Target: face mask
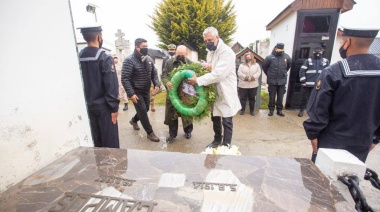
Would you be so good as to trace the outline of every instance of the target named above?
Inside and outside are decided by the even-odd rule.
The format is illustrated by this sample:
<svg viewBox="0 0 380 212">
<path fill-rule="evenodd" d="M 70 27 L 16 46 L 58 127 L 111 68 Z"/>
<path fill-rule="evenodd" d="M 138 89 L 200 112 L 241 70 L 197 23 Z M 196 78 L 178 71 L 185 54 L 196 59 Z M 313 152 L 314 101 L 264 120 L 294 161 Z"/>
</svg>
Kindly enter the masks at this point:
<svg viewBox="0 0 380 212">
<path fill-rule="evenodd" d="M 246 61 L 246 62 L 250 62 L 251 60 L 251 58 L 247 58 Z"/>
<path fill-rule="evenodd" d="M 347 54 L 346 56 L 347 53 L 347 49 L 349 48 L 345 49 L 344 49 L 343 45 L 344 46 L 346 42 L 340 47 L 339 51 L 340 55 L 343 59 L 347 58 Z"/>
<path fill-rule="evenodd" d="M 148 48 L 140 48 L 140 53 L 144 56 L 146 56 L 148 53 Z"/>
<path fill-rule="evenodd" d="M 215 51 L 216 49 L 216 45 L 215 47 L 214 42 L 207 42 L 206 44 L 206 48 L 210 51 Z"/>
<path fill-rule="evenodd" d="M 175 52 L 168 52 L 170 56 L 174 56 L 175 54 Z"/>
<path fill-rule="evenodd" d="M 183 56 L 179 56 L 181 55 L 177 56 L 177 60 L 183 62 L 185 62 L 185 57 Z"/>
<path fill-rule="evenodd" d="M 314 53 L 313 54 L 316 59 L 322 58 L 321 57 L 321 53 L 316 53 L 318 52 Z"/>
</svg>

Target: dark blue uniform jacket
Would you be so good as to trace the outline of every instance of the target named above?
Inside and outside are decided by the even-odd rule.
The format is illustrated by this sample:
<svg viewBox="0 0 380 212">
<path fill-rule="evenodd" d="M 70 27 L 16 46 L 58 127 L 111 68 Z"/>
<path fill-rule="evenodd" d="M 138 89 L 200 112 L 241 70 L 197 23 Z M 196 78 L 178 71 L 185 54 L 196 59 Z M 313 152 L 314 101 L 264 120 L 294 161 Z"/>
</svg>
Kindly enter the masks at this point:
<svg viewBox="0 0 380 212">
<path fill-rule="evenodd" d="M 307 136 L 310 140 L 318 138 L 318 146 L 322 147 L 326 146 L 344 148 L 346 146 L 353 146 L 366 148 L 370 146 L 373 141 L 374 136 L 380 135 L 380 59 L 373 55 L 367 54 L 353 55 L 324 69 L 319 78 L 311 95 L 307 109 L 310 118 L 304 122 L 304 126 Z"/>
<path fill-rule="evenodd" d="M 113 59 L 112 57 L 106 54 L 104 50 L 94 47 L 86 47 L 80 52 L 79 57 L 82 73 L 85 95 L 87 106 L 89 110 L 105 110 L 113 112 L 117 112 L 119 104 L 118 95 L 118 84 L 117 75 L 115 71 Z"/>
</svg>

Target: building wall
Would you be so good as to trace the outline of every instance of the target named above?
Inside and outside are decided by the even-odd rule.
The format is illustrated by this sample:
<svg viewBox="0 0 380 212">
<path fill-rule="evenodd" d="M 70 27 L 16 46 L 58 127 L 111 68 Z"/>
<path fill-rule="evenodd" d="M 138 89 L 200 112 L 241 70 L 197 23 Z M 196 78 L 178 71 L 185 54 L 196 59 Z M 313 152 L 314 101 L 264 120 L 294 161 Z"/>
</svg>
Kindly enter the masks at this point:
<svg viewBox="0 0 380 212">
<path fill-rule="evenodd" d="M 0 192 L 17 183 L 31 174 L 57 159 L 69 151 L 79 146 L 93 146 L 86 109 L 79 65 L 77 55 L 74 35 L 68 0 L 58 0 L 54 1 L 46 0 L 25 1 L 17 0 L 3 0 L 0 9 L 0 33 L 2 50 L 0 54 L 2 61 L 0 65 L 0 162 Z"/>
<path fill-rule="evenodd" d="M 297 12 L 293 12 L 281 22 L 276 25 L 276 26 L 272 28 L 271 33 L 269 49 L 268 53 L 270 54 L 277 43 L 284 43 L 285 54 L 286 52 L 291 58 L 292 56 L 295 33 L 296 29 L 297 17 Z M 290 70 L 288 72 L 288 81 L 289 83 Z M 285 106 L 286 98 L 283 99 L 283 103 Z M 288 96 L 286 92 L 284 96 L 284 97 Z M 263 79 L 266 79 L 266 76 L 263 76 Z"/>
</svg>

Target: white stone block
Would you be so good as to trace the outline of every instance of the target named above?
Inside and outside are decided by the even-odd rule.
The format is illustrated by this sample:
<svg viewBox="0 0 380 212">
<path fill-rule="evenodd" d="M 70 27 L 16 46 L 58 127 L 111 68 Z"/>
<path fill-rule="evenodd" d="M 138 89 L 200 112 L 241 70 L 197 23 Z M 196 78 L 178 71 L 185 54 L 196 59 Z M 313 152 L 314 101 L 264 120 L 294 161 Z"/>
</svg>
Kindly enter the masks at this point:
<svg viewBox="0 0 380 212">
<path fill-rule="evenodd" d="M 362 180 L 365 174 L 366 170 L 366 165 L 356 157 L 347 151 L 340 149 L 333 149 L 319 148 L 316 160 L 316 165 L 321 171 L 324 174 L 329 178 L 336 181 L 339 176 L 351 176 L 353 175 L 358 176 L 359 180 Z"/>
</svg>

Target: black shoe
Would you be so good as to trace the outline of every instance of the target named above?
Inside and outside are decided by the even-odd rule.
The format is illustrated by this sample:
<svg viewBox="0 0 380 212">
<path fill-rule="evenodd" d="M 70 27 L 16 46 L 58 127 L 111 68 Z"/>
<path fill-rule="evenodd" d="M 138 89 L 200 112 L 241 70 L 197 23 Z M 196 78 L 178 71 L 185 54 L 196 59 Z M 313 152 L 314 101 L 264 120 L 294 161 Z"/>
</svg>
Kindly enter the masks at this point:
<svg viewBox="0 0 380 212">
<path fill-rule="evenodd" d="M 129 110 L 128 109 L 128 104 L 126 102 L 124 105 L 123 111 Z"/>
<path fill-rule="evenodd" d="M 170 135 L 167 139 L 166 137 L 166 142 L 169 143 L 173 143 L 173 142 L 176 137 L 177 136 L 174 136 Z"/>
<path fill-rule="evenodd" d="M 275 111 L 271 110 L 270 110 L 268 114 L 268 116 L 273 116 L 273 112 Z"/>
<path fill-rule="evenodd" d="M 186 139 L 190 139 L 191 137 L 191 133 L 185 133 L 185 137 Z"/>
<path fill-rule="evenodd" d="M 218 148 L 216 147 L 220 146 L 221 142 L 219 141 L 213 141 L 213 142 L 206 146 L 206 148 Z"/>
<path fill-rule="evenodd" d="M 154 142 L 159 142 L 160 141 L 158 137 L 153 133 L 155 132 L 153 132 L 147 135 L 147 137 L 148 139 Z"/>
<path fill-rule="evenodd" d="M 304 110 L 300 110 L 299 114 L 297 115 L 300 117 L 302 117 L 304 114 Z"/>
<path fill-rule="evenodd" d="M 277 111 L 277 115 L 282 116 L 282 117 L 286 115 L 281 111 Z"/>
<path fill-rule="evenodd" d="M 134 130 L 140 130 L 140 128 L 137 123 L 133 122 L 132 118 L 129 122 L 133 127 Z"/>
<path fill-rule="evenodd" d="M 253 112 L 252 110 L 250 113 L 251 116 L 254 116 L 255 114 L 254 110 Z"/>
<path fill-rule="evenodd" d="M 244 113 L 244 111 L 242 109 L 240 112 L 240 115 L 243 115 Z"/>
</svg>

